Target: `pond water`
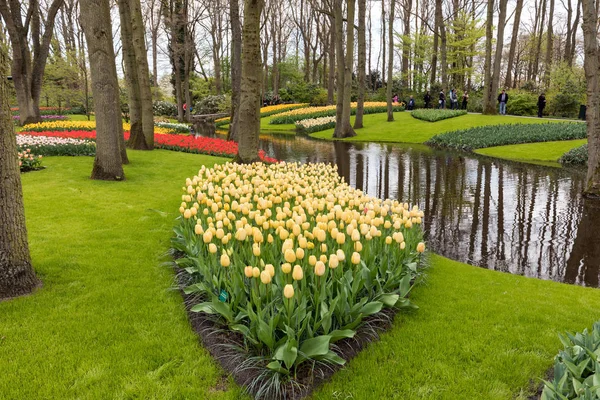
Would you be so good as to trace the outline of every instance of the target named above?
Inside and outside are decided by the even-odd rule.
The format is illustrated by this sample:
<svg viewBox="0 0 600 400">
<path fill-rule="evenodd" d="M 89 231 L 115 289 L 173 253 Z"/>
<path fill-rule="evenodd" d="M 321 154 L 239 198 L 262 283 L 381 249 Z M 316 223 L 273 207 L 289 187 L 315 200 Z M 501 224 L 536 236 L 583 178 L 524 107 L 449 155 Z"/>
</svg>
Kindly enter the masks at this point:
<svg viewBox="0 0 600 400">
<path fill-rule="evenodd" d="M 419 205 L 425 212 L 424 231 L 429 248 L 439 254 L 455 260 L 494 270 L 592 287 L 599 287 L 600 263 L 600 205 L 583 199 L 581 195 L 585 174 L 583 170 L 573 170 L 505 161 L 475 155 L 436 150 L 423 145 L 409 145 L 320 141 L 301 136 L 261 134 L 260 146 L 268 155 L 280 160 L 306 162 L 325 162 L 337 165 L 339 173 L 353 186 L 373 196 L 396 199 Z"/>
</svg>

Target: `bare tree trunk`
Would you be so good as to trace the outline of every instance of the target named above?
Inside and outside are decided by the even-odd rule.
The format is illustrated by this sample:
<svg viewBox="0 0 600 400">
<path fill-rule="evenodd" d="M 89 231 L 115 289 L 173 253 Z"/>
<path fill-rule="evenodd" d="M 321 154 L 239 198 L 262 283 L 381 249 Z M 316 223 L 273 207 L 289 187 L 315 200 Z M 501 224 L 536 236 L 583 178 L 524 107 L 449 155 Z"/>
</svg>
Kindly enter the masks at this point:
<svg viewBox="0 0 600 400">
<path fill-rule="evenodd" d="M 334 0 L 333 12 L 334 16 L 335 31 L 336 73 L 336 92 L 337 96 L 336 103 L 336 123 L 333 135 L 333 137 L 342 137 L 341 131 L 344 102 L 344 85 L 345 77 L 344 68 L 345 60 L 344 55 L 343 24 L 342 5 L 343 0 Z"/>
<path fill-rule="evenodd" d="M 330 49 L 328 85 L 328 104 L 333 105 L 334 101 L 335 84 L 336 68 L 336 53 L 337 55 L 336 46 L 336 32 L 335 19 L 330 17 L 330 31 L 331 39 L 329 47 Z"/>
<path fill-rule="evenodd" d="M 402 44 L 402 61 L 401 73 L 402 75 L 401 80 L 403 88 L 408 86 L 409 62 L 411 47 L 409 37 L 410 39 L 410 15 L 412 11 L 412 0 L 404 0 L 404 13 L 403 17 L 404 27 L 404 36 Z"/>
<path fill-rule="evenodd" d="M 506 23 L 507 5 L 508 0 L 499 0 L 499 15 L 497 31 L 497 35 L 495 55 L 493 70 L 491 89 L 491 100 L 494 100 L 499 90 L 500 80 L 501 64 L 504 46 L 504 31 Z"/>
<path fill-rule="evenodd" d="M 439 14 L 438 18 L 439 20 L 440 47 L 441 59 L 441 77 L 442 87 L 446 92 L 448 89 L 448 75 L 447 71 L 448 67 L 447 56 L 447 38 L 445 24 L 443 18 L 443 10 L 441 6 L 439 9 L 439 12 L 437 8 L 436 10 Z"/>
<path fill-rule="evenodd" d="M 390 0 L 390 12 L 389 23 L 388 42 L 389 50 L 387 86 L 386 90 L 387 110 L 387 121 L 390 122 L 394 121 L 392 99 L 393 75 L 393 51 L 394 47 L 393 32 L 393 28 L 395 13 L 395 0 Z"/>
<path fill-rule="evenodd" d="M 85 34 L 88 48 L 96 117 L 96 153 L 91 178 L 102 180 L 125 180 L 122 164 L 120 140 L 122 140 L 122 125 L 119 98 L 119 90 L 116 69 L 112 33 L 109 0 L 87 0 L 80 3 L 80 18 Z"/>
<path fill-rule="evenodd" d="M 37 279 L 32 266 L 28 245 L 28 238 L 26 225 L 19 166 L 17 154 L 17 145 L 9 102 L 9 91 L 8 82 L 5 78 L 8 74 L 8 56 L 3 39 L 0 48 L 0 100 L 0 222 L 0 275 L 0 300 L 30 293 L 42 283 Z"/>
<path fill-rule="evenodd" d="M 260 127 L 260 115 L 262 78 L 260 36 L 260 27 L 261 15 L 264 5 L 264 0 L 245 0 L 243 24 L 242 76 L 241 81 L 241 96 L 239 124 L 244 127 L 244 132 L 240 135 L 238 153 L 236 160 L 243 163 L 250 163 L 258 160 L 258 150 Z"/>
<path fill-rule="evenodd" d="M 586 112 L 588 144 L 588 168 L 584 193 L 588 196 L 600 199 L 600 50 L 598 42 L 598 2 L 594 0 L 582 0 L 582 7 L 583 11 L 584 53 L 585 55 L 584 66 L 587 84 L 587 108 Z"/>
<path fill-rule="evenodd" d="M 520 26 L 521 12 L 523 4 L 523 0 L 517 0 L 515 8 L 515 14 L 512 33 L 510 48 L 509 53 L 507 64 L 507 70 L 506 77 L 504 85 L 507 89 L 512 87 L 512 72 L 515 54 L 516 47 L 518 40 Z"/>
<path fill-rule="evenodd" d="M 239 127 L 239 113 L 241 89 L 241 69 L 242 47 L 242 37 L 239 10 L 239 4 L 238 0 L 230 0 L 230 20 L 232 32 L 232 57 L 231 70 L 232 92 L 232 100 L 230 122 L 227 140 L 231 140 L 238 141 L 240 136 Z"/>
<path fill-rule="evenodd" d="M 579 22 L 581 15 L 582 4 L 582 0 L 578 0 L 576 14 L 571 31 L 571 37 L 566 39 L 570 41 L 569 53 L 567 55 L 567 62 L 569 66 L 572 66 L 575 55 L 576 45 L 577 30 Z"/>
<path fill-rule="evenodd" d="M 439 37 L 440 27 L 443 23 L 442 4 L 442 0 L 435 0 L 435 8 L 434 12 L 435 16 L 434 20 L 435 22 L 433 36 L 433 49 L 431 65 L 430 85 L 433 85 L 436 81 L 436 76 L 438 64 L 438 57 Z"/>
<path fill-rule="evenodd" d="M 487 0 L 487 7 L 486 30 L 485 54 L 484 73 L 483 109 L 483 114 L 496 114 L 495 97 L 492 86 L 492 51 L 493 29 L 494 0 Z"/>
<path fill-rule="evenodd" d="M 543 79 L 545 88 L 548 88 L 550 83 L 550 76 L 552 64 L 553 48 L 553 24 L 556 22 L 553 20 L 554 14 L 554 0 L 550 0 L 550 7 L 548 21 L 546 51 L 545 64 L 544 79 Z"/>
<path fill-rule="evenodd" d="M 535 52 L 535 56 L 533 65 L 532 78 L 534 81 L 538 77 L 539 67 L 539 62 L 541 50 L 542 37 L 543 35 L 545 21 L 547 0 L 543 0 L 540 10 L 541 14 L 541 23 L 540 23 L 538 36 L 536 37 L 537 43 Z"/>
<path fill-rule="evenodd" d="M 366 89 L 366 34 L 365 30 L 366 16 L 366 0 L 358 0 L 358 72 L 357 76 L 358 80 L 358 94 L 356 116 L 355 118 L 354 129 L 358 129 L 363 128 L 363 121 L 364 105 Z"/>
<path fill-rule="evenodd" d="M 150 150 L 154 149 L 154 129 L 153 104 L 148 62 L 145 38 L 144 26 L 141 8 L 140 0 L 130 0 L 131 20 L 131 24 L 133 47 L 136 62 L 139 87 L 142 116 L 142 129 L 145 147 L 139 149 Z"/>
<path fill-rule="evenodd" d="M 385 39 L 386 33 L 386 25 L 385 4 L 385 0 L 382 0 L 381 3 L 382 12 L 381 25 L 381 36 L 382 44 L 381 42 L 382 62 L 382 71 L 381 75 L 382 83 L 386 78 L 386 43 Z"/>
<path fill-rule="evenodd" d="M 336 137 L 344 138 L 356 136 L 356 134 L 350 122 L 351 107 L 352 78 L 354 54 L 354 32 L 355 10 L 356 0 L 347 0 L 347 19 L 346 42 L 346 56 L 344 64 L 344 85 L 343 106 L 341 128 L 337 132 L 341 135 Z"/>
</svg>

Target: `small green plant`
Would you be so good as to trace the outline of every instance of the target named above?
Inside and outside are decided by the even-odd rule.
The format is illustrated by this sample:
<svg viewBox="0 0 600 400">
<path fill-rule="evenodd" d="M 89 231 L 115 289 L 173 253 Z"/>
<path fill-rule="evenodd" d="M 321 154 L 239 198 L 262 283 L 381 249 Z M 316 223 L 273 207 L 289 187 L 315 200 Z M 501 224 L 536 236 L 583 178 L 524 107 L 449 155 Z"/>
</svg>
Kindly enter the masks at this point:
<svg viewBox="0 0 600 400">
<path fill-rule="evenodd" d="M 414 118 L 430 122 L 435 122 L 446 119 L 461 116 L 467 114 L 467 110 L 455 110 L 433 109 L 416 109 L 411 114 Z"/>
<path fill-rule="evenodd" d="M 569 151 L 562 156 L 559 160 L 560 163 L 564 165 L 586 165 L 588 161 L 588 144 L 583 144 L 585 145 L 580 146 Z"/>
<path fill-rule="evenodd" d="M 437 147 L 443 147 L 466 151 L 471 151 L 475 149 L 515 144 L 567 140 L 584 139 L 586 136 L 586 128 L 585 124 L 579 123 L 550 123 L 546 124 L 520 124 L 489 126 L 478 127 L 469 129 L 450 132 L 434 136 L 426 144 Z"/>
<path fill-rule="evenodd" d="M 555 357 L 554 370 L 554 377 L 552 382 L 544 381 L 545 386 L 541 396 L 541 400 L 596 400 L 600 399 L 600 322 L 596 322 L 591 332 L 586 329 L 582 333 L 558 335 L 565 348 Z"/>
</svg>

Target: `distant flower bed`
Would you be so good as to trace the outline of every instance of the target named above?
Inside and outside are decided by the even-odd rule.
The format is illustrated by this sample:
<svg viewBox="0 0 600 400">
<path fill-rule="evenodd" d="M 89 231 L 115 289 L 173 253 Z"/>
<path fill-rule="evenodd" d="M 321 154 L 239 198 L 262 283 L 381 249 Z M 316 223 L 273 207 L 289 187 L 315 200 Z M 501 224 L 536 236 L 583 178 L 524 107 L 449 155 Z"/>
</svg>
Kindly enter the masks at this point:
<svg viewBox="0 0 600 400">
<path fill-rule="evenodd" d="M 219 156 L 232 157 L 236 155 L 238 151 L 238 144 L 233 141 L 228 141 L 218 138 L 196 137 L 188 135 L 178 135 L 155 133 L 155 148 L 193 153 Z M 45 131 L 41 132 L 33 131 L 22 131 L 17 136 L 40 136 L 60 138 L 68 138 L 84 140 L 96 140 L 96 130 L 64 130 L 60 131 Z M 267 156 L 265 152 L 261 150 L 258 155 L 263 161 L 272 163 L 278 161 Z M 127 130 L 124 135 L 126 141 L 129 140 L 130 135 Z"/>
<path fill-rule="evenodd" d="M 450 132 L 437 135 L 430 139 L 426 144 L 437 147 L 443 147 L 467 151 L 471 151 L 475 149 L 506 145 L 552 141 L 583 139 L 587 137 L 586 126 L 584 123 L 546 123 L 544 124 L 514 124 L 478 127 L 469 129 Z"/>
<path fill-rule="evenodd" d="M 78 109 L 60 107 L 39 107 L 40 113 L 41 116 L 48 115 L 64 115 L 73 113 L 73 111 L 77 111 Z M 11 111 L 13 115 L 17 115 L 20 111 L 19 107 L 11 107 Z"/>
<path fill-rule="evenodd" d="M 186 124 L 179 123 L 165 122 L 155 122 L 155 127 L 163 128 L 169 130 L 173 133 L 190 133 L 191 131 L 190 125 Z"/>
<path fill-rule="evenodd" d="M 588 161 L 588 145 L 584 144 L 565 153 L 559 160 L 560 163 L 564 165 L 587 165 Z"/>
<path fill-rule="evenodd" d="M 46 122 L 53 121 L 61 121 L 68 120 L 69 117 L 66 115 L 41 115 L 41 119 Z M 13 115 L 13 120 L 16 121 L 20 121 L 20 116 L 18 115 Z"/>
<path fill-rule="evenodd" d="M 44 122 L 24 125 L 22 129 L 24 131 L 35 132 L 58 131 L 96 131 L 96 121 L 54 121 L 52 122 Z M 155 126 L 154 131 L 155 134 L 166 134 L 177 133 L 174 128 L 168 128 L 159 126 Z M 123 131 L 129 131 L 131 127 L 129 123 L 123 123 Z"/>
<path fill-rule="evenodd" d="M 31 149 L 27 148 L 21 148 L 18 153 L 19 166 L 21 172 L 26 172 L 41 169 L 42 155 L 37 155 L 31 152 Z"/>
<path fill-rule="evenodd" d="M 457 110 L 435 109 L 418 109 L 411 112 L 412 117 L 422 120 L 430 122 L 435 122 L 446 119 L 468 114 L 466 110 Z"/>
<path fill-rule="evenodd" d="M 307 134 L 316 132 L 328 129 L 335 127 L 336 119 L 335 115 L 330 117 L 322 117 L 318 118 L 301 120 L 296 122 L 296 132 L 303 134 Z"/>
<path fill-rule="evenodd" d="M 309 107 L 288 111 L 277 115 L 270 120 L 270 124 L 292 124 L 305 119 L 312 119 L 324 117 L 328 117 L 336 115 L 336 108 L 335 104 L 330 106 L 314 107 Z M 364 102 L 364 114 L 382 113 L 387 111 L 387 103 L 383 102 Z M 404 103 L 394 103 L 393 108 L 394 111 L 404 111 Z M 351 103 L 351 113 L 353 116 L 356 112 L 357 103 Z"/>
<path fill-rule="evenodd" d="M 17 145 L 20 150 L 29 149 L 36 154 L 47 156 L 90 156 L 95 155 L 96 149 L 96 144 L 91 140 L 46 136 L 42 136 L 22 134 L 17 134 Z"/>
<path fill-rule="evenodd" d="M 292 104 L 282 104 L 263 107 L 260 110 L 260 116 L 261 118 L 272 115 L 291 110 L 302 108 L 307 106 L 309 104 L 303 103 L 296 103 Z M 215 120 L 215 124 L 217 127 L 229 124 L 230 121 L 230 117 L 226 117 Z"/>
<path fill-rule="evenodd" d="M 188 285 L 184 292 L 197 296 L 190 311 L 211 315 L 219 321 L 216 328 L 229 330 L 231 336 L 239 335 L 247 365 L 257 372 L 247 383 L 256 398 L 290 398 L 293 390 L 310 381 L 315 368 L 345 364 L 344 354 L 336 344 L 343 340 L 353 348 L 359 342 L 357 332 L 373 318 L 386 318 L 383 309 L 413 308 L 407 296 L 420 272 L 421 255 L 426 248 L 422 240 L 422 210 L 396 200 L 383 200 L 369 196 L 345 183 L 334 166 L 323 164 L 278 163 L 273 165 L 228 163 L 210 168 L 202 167 L 196 176 L 186 179 L 173 246 L 182 256 L 175 261 Z"/>
</svg>

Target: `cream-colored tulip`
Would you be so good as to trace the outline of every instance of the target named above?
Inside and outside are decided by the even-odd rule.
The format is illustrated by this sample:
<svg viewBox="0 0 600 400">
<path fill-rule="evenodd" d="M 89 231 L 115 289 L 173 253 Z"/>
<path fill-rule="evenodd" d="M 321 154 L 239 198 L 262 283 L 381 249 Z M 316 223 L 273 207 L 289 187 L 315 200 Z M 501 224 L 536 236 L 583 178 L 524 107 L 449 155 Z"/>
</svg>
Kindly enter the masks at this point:
<svg viewBox="0 0 600 400">
<path fill-rule="evenodd" d="M 290 299 L 294 297 L 294 289 L 292 284 L 286 284 L 283 292 L 285 298 Z"/>
<path fill-rule="evenodd" d="M 295 265 L 293 269 L 292 278 L 297 281 L 304 279 L 303 278 L 303 271 L 300 265 Z"/>
<path fill-rule="evenodd" d="M 291 272 L 292 271 L 292 267 L 290 263 L 285 263 L 281 265 L 281 269 L 283 273 L 287 274 Z"/>
<path fill-rule="evenodd" d="M 214 243 L 210 243 L 208 247 L 209 251 L 211 254 L 215 254 L 217 251 L 217 247 Z"/>
<path fill-rule="evenodd" d="M 352 255 L 351 260 L 352 263 L 356 265 L 360 263 L 360 254 L 358 252 L 354 252 Z"/>
<path fill-rule="evenodd" d="M 417 248 L 416 247 L 417 252 L 422 253 L 425 251 L 425 244 L 423 242 L 419 242 L 421 243 L 418 243 Z"/>
<path fill-rule="evenodd" d="M 274 266 L 271 264 L 266 264 L 265 267 L 265 271 L 266 271 L 272 276 L 270 277 L 274 277 L 275 273 Z"/>
<path fill-rule="evenodd" d="M 229 256 L 225 253 L 223 253 L 220 258 L 220 262 L 223 267 L 229 267 L 230 265 L 230 260 Z"/>
<path fill-rule="evenodd" d="M 331 254 L 329 258 L 329 260 L 328 264 L 331 269 L 333 269 L 337 268 L 339 264 L 339 260 L 335 254 Z"/>
<path fill-rule="evenodd" d="M 286 249 L 284 255 L 284 259 L 287 261 L 285 262 L 294 263 L 296 260 L 296 256 L 295 252 L 291 249 L 287 248 L 289 249 Z"/>
<path fill-rule="evenodd" d="M 268 284 L 271 283 L 271 278 L 272 278 L 269 272 L 270 271 L 264 270 L 260 273 L 260 278 L 262 283 L 264 284 Z"/>
<path fill-rule="evenodd" d="M 315 263 L 314 271 L 315 275 L 319 276 L 323 276 L 325 272 L 325 264 L 321 261 L 317 261 L 316 265 Z"/>
<path fill-rule="evenodd" d="M 253 276 L 253 267 L 251 266 L 246 266 L 244 270 L 245 276 L 248 278 L 252 278 Z"/>
<path fill-rule="evenodd" d="M 313 266 L 316 264 L 317 260 L 315 255 L 311 255 L 308 260 L 310 265 Z"/>
</svg>

